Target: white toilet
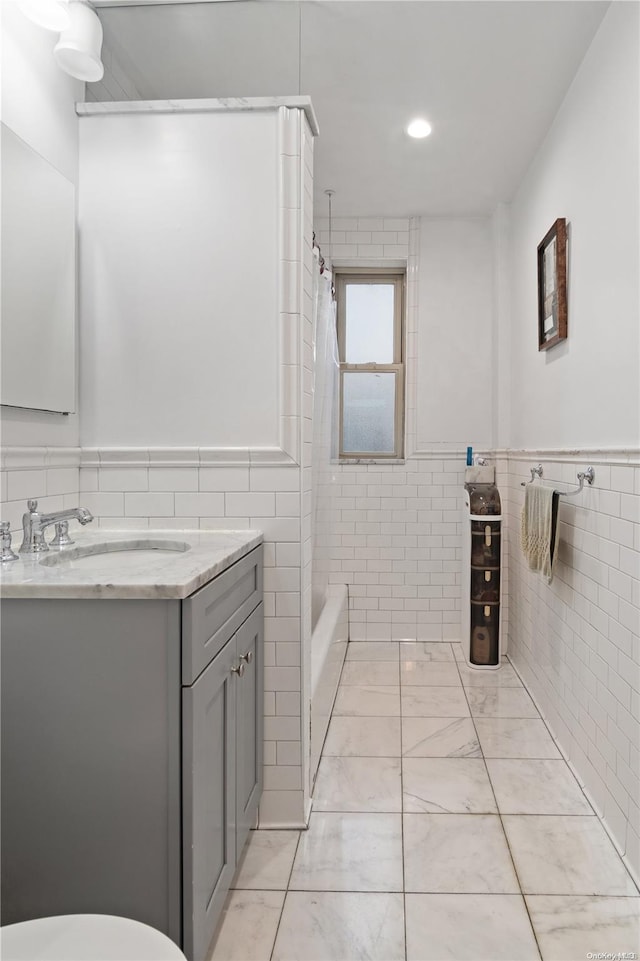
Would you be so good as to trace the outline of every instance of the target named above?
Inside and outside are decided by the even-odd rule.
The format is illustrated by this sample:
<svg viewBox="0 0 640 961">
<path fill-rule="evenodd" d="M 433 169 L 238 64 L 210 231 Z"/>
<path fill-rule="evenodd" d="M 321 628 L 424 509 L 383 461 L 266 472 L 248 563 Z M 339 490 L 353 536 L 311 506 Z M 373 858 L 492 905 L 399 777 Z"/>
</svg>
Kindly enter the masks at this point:
<svg viewBox="0 0 640 961">
<path fill-rule="evenodd" d="M 49 917 L 11 924 L 0 928 L 0 958 L 4 961 L 186 961 L 184 954 L 168 937 L 148 925 L 132 920 L 115 916 L 85 914 Z"/>
</svg>

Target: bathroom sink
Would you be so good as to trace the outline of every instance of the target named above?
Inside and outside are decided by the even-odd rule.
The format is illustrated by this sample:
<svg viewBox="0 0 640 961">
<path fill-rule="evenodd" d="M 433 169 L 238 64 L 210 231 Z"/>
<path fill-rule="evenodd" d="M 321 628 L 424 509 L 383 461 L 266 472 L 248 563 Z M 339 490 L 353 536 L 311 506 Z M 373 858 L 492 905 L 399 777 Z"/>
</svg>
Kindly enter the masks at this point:
<svg viewBox="0 0 640 961">
<path fill-rule="evenodd" d="M 128 540 L 105 542 L 70 548 L 54 553 L 47 554 L 39 563 L 47 567 L 56 567 L 73 563 L 74 567 L 78 565 L 99 567 L 101 571 L 108 570 L 119 570 L 125 561 L 134 558 L 137 564 L 143 564 L 148 561 L 157 561 L 161 556 L 187 552 L 191 547 L 185 541 L 152 539 L 145 538 Z"/>
</svg>

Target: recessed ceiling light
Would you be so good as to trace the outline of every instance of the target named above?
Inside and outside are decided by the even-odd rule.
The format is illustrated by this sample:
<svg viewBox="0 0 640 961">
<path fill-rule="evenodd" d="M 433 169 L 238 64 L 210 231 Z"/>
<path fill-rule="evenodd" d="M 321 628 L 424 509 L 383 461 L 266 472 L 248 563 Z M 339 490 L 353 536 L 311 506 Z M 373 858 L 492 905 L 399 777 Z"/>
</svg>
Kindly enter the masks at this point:
<svg viewBox="0 0 640 961">
<path fill-rule="evenodd" d="M 425 119 L 416 119 L 411 122 L 407 128 L 407 134 L 413 138 L 419 139 L 427 137 L 432 131 L 431 125 Z"/>
</svg>

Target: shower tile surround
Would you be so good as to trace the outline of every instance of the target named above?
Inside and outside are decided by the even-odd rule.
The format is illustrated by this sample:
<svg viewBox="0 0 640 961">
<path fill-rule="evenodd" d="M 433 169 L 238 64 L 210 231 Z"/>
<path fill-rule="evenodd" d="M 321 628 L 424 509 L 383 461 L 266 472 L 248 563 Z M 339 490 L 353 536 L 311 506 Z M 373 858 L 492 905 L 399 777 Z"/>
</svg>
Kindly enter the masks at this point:
<svg viewBox="0 0 640 961">
<path fill-rule="evenodd" d="M 481 752 L 460 753 L 453 739 L 446 743 L 425 736 L 419 756 L 414 753 L 414 736 L 406 735 L 404 710 L 398 706 L 397 721 L 402 723 L 402 738 L 386 740 L 381 756 L 371 757 L 365 738 L 347 743 L 333 736 L 341 721 L 377 722 L 377 716 L 344 717 L 337 706 L 321 763 L 309 831 L 253 832 L 207 960 L 224 961 L 315 958 L 370 958 L 379 961 L 435 961 L 485 958 L 527 961 L 587 957 L 587 952 L 636 951 L 640 926 L 640 898 L 633 882 L 564 759 L 529 759 L 527 742 L 523 740 L 524 756 L 485 760 Z M 421 663 L 434 668 L 445 661 L 459 671 L 457 689 L 464 701 L 474 689 L 449 643 L 391 645 L 377 642 L 353 642 L 349 648 L 339 690 L 353 690 L 353 677 L 360 669 L 364 679 L 373 665 L 379 687 L 405 686 L 411 664 Z M 451 724 L 453 719 L 424 716 L 410 722 Z M 521 683 L 512 679 L 510 689 L 524 694 Z M 473 729 L 477 719 L 459 717 Z"/>
<path fill-rule="evenodd" d="M 330 583 L 348 583 L 351 640 L 456 639 L 459 633 L 461 545 L 460 491 L 464 475 L 464 460 L 462 455 L 442 450 L 422 451 L 416 456 L 419 220 L 415 218 L 333 218 L 330 232 L 327 218 L 315 218 L 316 235 L 326 257 L 332 256 L 335 265 L 390 266 L 407 265 L 407 308 L 405 347 L 406 377 L 406 460 L 402 463 L 330 463 L 322 466 L 319 474 L 316 576 Z"/>
</svg>

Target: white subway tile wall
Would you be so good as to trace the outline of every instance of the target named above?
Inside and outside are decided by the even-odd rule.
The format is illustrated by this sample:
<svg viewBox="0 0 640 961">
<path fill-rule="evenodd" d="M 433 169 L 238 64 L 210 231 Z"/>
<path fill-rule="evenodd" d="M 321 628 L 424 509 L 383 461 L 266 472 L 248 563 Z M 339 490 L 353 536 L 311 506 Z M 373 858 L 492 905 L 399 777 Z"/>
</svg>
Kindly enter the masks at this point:
<svg viewBox="0 0 640 961">
<path fill-rule="evenodd" d="M 0 475 L 1 492 L 0 519 L 9 521 L 14 540 L 14 546 L 19 546 L 22 530 L 22 516 L 27 511 L 27 499 L 37 499 L 39 512 L 55 511 L 78 505 L 80 448 L 49 448 L 45 447 L 23 448 L 3 448 Z"/>
<path fill-rule="evenodd" d="M 357 266 L 359 260 L 395 260 L 406 261 L 408 257 L 410 220 L 406 218 L 332 218 L 331 234 L 329 230 L 329 221 L 327 217 L 316 217 L 314 223 L 316 238 L 322 249 L 325 258 L 343 266 L 347 264 Z"/>
<path fill-rule="evenodd" d="M 576 498 L 560 499 L 560 545 L 552 584 L 529 570 L 520 548 L 520 514 L 524 498 L 521 482 L 529 480 L 529 466 L 542 462 L 544 483 L 566 491 L 577 485 L 576 475 L 588 462 L 569 455 L 546 461 L 535 451 L 530 456 L 517 454 L 499 460 L 499 481 L 507 518 L 508 619 L 509 653 L 617 845 L 636 875 L 640 874 L 640 808 L 638 802 L 640 779 L 640 466 L 637 455 L 624 464 L 614 455 L 594 461 L 595 483 Z"/>
<path fill-rule="evenodd" d="M 334 260 L 343 266 L 407 263 L 407 313 L 405 347 L 407 396 L 406 415 L 406 458 L 403 464 L 366 463 L 328 464 L 318 476 L 317 574 L 325 573 L 329 583 L 347 583 L 349 590 L 351 640 L 458 639 L 460 619 L 460 497 L 464 468 L 463 455 L 415 454 L 417 329 L 418 220 L 403 218 L 334 218 L 330 235 L 327 218 L 316 219 L 316 236 L 327 260 L 331 251 Z"/>
<path fill-rule="evenodd" d="M 325 496 L 319 506 L 325 517 L 336 517 L 335 530 L 322 533 L 329 583 L 347 583 L 349 588 L 350 636 L 352 640 L 458 639 L 460 626 L 461 516 L 460 504 L 464 467 L 461 457 L 450 459 L 433 458 L 409 459 L 403 464 L 336 465 L 320 480 Z"/>
</svg>

